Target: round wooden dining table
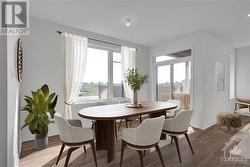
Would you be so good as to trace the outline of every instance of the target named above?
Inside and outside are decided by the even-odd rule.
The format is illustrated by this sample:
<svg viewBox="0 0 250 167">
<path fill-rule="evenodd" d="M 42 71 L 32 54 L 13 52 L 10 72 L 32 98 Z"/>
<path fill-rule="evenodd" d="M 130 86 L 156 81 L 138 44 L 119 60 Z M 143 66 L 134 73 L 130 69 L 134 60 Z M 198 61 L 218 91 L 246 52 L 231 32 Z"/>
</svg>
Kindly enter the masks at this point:
<svg viewBox="0 0 250 167">
<path fill-rule="evenodd" d="M 107 152 L 107 161 L 108 163 L 112 161 L 114 159 L 115 155 L 115 124 L 114 124 L 117 119 L 125 119 L 132 116 L 149 115 L 149 117 L 157 117 L 165 114 L 167 110 L 173 109 L 177 107 L 175 104 L 170 103 L 166 102 L 146 101 L 147 102 L 142 102 L 143 107 L 139 108 L 129 108 L 124 105 L 126 104 L 117 104 L 98 106 L 85 108 L 79 111 L 78 114 L 81 117 L 86 119 L 95 120 L 96 122 L 95 130 L 96 138 L 96 149 L 97 151 L 102 150 L 106 150 Z"/>
</svg>

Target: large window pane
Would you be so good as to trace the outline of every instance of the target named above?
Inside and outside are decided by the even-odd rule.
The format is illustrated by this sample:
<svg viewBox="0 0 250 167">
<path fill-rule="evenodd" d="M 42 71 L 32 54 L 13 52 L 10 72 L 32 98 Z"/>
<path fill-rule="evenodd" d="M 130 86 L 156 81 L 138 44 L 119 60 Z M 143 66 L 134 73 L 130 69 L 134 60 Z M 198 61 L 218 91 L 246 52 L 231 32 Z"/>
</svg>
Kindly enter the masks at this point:
<svg viewBox="0 0 250 167">
<path fill-rule="evenodd" d="M 171 91 L 170 74 L 170 66 L 168 65 L 164 66 L 159 66 L 157 69 L 157 100 L 160 101 L 166 101 L 170 99 L 171 99 Z"/>
<path fill-rule="evenodd" d="M 97 49 L 93 48 L 88 48 L 86 71 L 84 78 L 84 83 L 83 83 L 81 91 L 79 95 L 80 96 L 89 100 L 94 99 L 107 99 L 108 97 L 108 51 L 106 50 Z"/>
<path fill-rule="evenodd" d="M 121 54 L 116 52 L 113 52 L 113 86 L 112 84 L 113 90 L 113 97 L 124 97 L 124 94 L 122 80 L 122 74 L 123 76 L 121 69 Z"/>
<path fill-rule="evenodd" d="M 190 99 L 190 79 L 191 75 L 189 66 L 190 66 L 189 62 L 185 62 L 181 63 L 178 63 L 173 65 L 173 99 L 177 99 L 181 101 L 182 103 L 182 108 L 187 109 L 189 109 Z"/>
</svg>

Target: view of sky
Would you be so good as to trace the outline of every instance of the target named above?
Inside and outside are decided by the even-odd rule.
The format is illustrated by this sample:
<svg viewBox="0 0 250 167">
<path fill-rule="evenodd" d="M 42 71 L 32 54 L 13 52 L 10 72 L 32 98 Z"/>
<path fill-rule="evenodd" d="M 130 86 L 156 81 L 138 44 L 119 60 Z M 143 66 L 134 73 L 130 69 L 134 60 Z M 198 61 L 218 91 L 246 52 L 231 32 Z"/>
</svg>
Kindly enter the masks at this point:
<svg viewBox="0 0 250 167">
<path fill-rule="evenodd" d="M 108 81 L 108 51 L 98 49 L 88 48 L 88 52 L 87 61 L 86 71 L 84 79 L 84 82 L 88 82 L 88 83 L 92 82 L 96 83 L 100 82 L 107 83 Z"/>
<path fill-rule="evenodd" d="M 92 48 L 88 48 L 87 64 L 86 71 L 84 79 L 84 82 L 91 83 L 91 82 L 98 83 L 98 82 L 107 83 L 108 81 L 108 51 L 104 50 L 96 49 Z M 120 84 L 122 80 L 121 63 L 121 54 L 119 53 L 114 52 L 113 55 L 113 83 L 116 84 Z"/>
<path fill-rule="evenodd" d="M 159 66 L 158 69 L 158 83 L 163 83 L 170 82 L 170 65 L 166 65 L 164 66 Z M 176 63 L 178 64 L 174 64 L 174 82 L 182 82 L 185 78 L 185 63 Z"/>
</svg>

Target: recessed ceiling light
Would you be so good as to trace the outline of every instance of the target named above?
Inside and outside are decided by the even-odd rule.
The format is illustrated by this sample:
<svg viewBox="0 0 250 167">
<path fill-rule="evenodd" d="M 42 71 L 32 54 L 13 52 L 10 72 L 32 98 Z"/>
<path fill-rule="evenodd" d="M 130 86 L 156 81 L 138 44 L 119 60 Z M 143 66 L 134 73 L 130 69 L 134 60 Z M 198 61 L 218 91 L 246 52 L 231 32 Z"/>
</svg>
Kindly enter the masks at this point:
<svg viewBox="0 0 250 167">
<path fill-rule="evenodd" d="M 248 17 L 250 17 L 250 13 L 249 12 Z"/>
<path fill-rule="evenodd" d="M 125 21 L 126 26 L 129 27 L 131 24 L 131 18 L 128 17 L 124 19 Z"/>
</svg>

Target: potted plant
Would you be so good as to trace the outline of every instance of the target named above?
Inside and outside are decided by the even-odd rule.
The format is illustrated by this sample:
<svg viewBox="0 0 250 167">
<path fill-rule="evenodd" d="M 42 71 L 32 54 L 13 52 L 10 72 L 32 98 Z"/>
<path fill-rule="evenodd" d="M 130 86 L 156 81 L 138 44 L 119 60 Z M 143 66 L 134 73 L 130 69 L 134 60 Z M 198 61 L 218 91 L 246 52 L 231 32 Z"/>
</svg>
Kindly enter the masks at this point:
<svg viewBox="0 0 250 167">
<path fill-rule="evenodd" d="M 132 98 L 132 107 L 139 107 L 138 104 L 138 91 L 141 89 L 142 85 L 148 81 L 148 75 L 141 75 L 138 71 L 138 69 L 128 69 L 127 73 L 125 75 L 125 80 L 128 84 L 128 85 L 132 90 L 133 91 Z"/>
<path fill-rule="evenodd" d="M 55 108 L 57 101 L 58 96 L 54 93 L 50 94 L 49 92 L 49 88 L 46 84 L 41 87 L 41 88 L 37 89 L 37 91 L 31 91 L 32 93 L 32 97 L 26 96 L 25 97 L 26 104 L 22 109 L 22 111 L 27 111 L 28 113 L 27 117 L 25 119 L 25 123 L 22 127 L 22 129 L 27 126 L 32 134 L 35 134 L 35 148 L 38 150 L 46 148 L 48 144 L 48 125 L 55 122 L 53 120 L 55 112 Z"/>
</svg>

